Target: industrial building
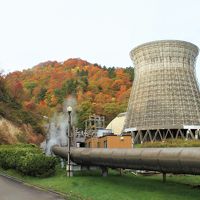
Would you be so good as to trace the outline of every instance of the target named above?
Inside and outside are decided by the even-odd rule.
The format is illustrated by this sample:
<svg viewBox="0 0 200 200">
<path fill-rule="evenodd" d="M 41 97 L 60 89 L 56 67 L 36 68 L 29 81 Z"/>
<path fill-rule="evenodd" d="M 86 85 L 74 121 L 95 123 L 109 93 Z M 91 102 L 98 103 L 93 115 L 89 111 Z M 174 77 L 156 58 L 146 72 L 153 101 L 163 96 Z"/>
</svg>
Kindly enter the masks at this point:
<svg viewBox="0 0 200 200">
<path fill-rule="evenodd" d="M 105 135 L 101 137 L 93 137 L 86 139 L 86 147 L 91 148 L 132 148 L 132 139 L 130 135 L 119 136 L 112 134 L 114 135 Z"/>
<path fill-rule="evenodd" d="M 195 72 L 195 65 L 198 53 L 199 52 L 198 47 L 191 43 L 183 41 L 171 40 L 164 40 L 162 41 L 156 41 L 143 44 L 133 49 L 130 53 L 131 58 L 133 61 L 135 69 L 135 76 L 130 97 L 126 116 L 125 120 L 124 131 L 132 134 L 135 143 L 140 143 L 148 141 L 164 140 L 168 138 L 196 139 L 199 138 L 200 120 L 200 94 Z"/>
<path fill-rule="evenodd" d="M 99 124 L 105 120 L 95 116 L 91 117 L 87 123 L 89 124 L 88 129 L 91 133 L 86 136 L 86 146 L 90 148 L 80 148 L 60 147 L 57 145 L 52 146 L 52 152 L 67 160 L 67 174 L 71 177 L 72 162 L 88 168 L 91 166 L 97 166 L 101 168 L 103 177 L 108 174 L 108 167 L 115 168 L 155 171 L 163 173 L 163 181 L 166 182 L 166 173 L 187 174 L 200 175 L 200 148 L 131 148 L 133 143 L 141 143 L 147 141 L 151 141 L 180 138 L 185 139 L 198 139 L 200 126 L 200 95 L 197 81 L 195 73 L 195 64 L 198 53 L 198 48 L 194 45 L 188 42 L 171 40 L 157 41 L 144 44 L 137 47 L 131 51 L 131 57 L 135 65 L 135 76 L 125 119 L 124 130 L 125 135 L 114 135 L 113 132 L 114 123 L 116 125 L 119 119 L 114 119 L 107 130 Z M 124 118 L 119 121 L 123 124 Z"/>
</svg>

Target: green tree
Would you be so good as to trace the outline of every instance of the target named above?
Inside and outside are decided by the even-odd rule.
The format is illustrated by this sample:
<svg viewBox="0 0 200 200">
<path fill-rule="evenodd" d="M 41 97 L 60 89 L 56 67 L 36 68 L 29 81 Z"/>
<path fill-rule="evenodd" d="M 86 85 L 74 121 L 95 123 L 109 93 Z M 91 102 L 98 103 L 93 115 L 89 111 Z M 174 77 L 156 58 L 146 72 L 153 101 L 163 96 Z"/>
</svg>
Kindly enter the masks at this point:
<svg viewBox="0 0 200 200">
<path fill-rule="evenodd" d="M 87 70 L 83 70 L 79 71 L 78 69 L 77 74 L 77 76 L 83 76 L 81 77 L 85 76 L 88 76 L 88 71 Z"/>
<path fill-rule="evenodd" d="M 39 102 L 45 99 L 45 97 L 47 90 L 46 88 L 41 88 L 39 93 L 37 97 L 37 102 Z"/>
<path fill-rule="evenodd" d="M 25 82 L 25 86 L 30 92 L 30 94 L 31 96 L 34 89 L 37 85 L 35 82 L 27 82 L 26 84 Z"/>
<path fill-rule="evenodd" d="M 68 80 L 63 84 L 62 89 L 62 93 L 65 97 L 67 94 L 75 94 L 76 92 L 77 87 L 78 83 L 76 80 L 72 79 L 71 79 L 69 80 Z"/>
<path fill-rule="evenodd" d="M 65 89 L 61 88 L 62 89 L 56 88 L 54 91 L 54 95 L 57 97 L 59 105 L 60 104 L 62 104 L 64 100 L 64 98 L 66 95 Z"/>
<path fill-rule="evenodd" d="M 124 104 L 120 105 L 114 102 L 112 103 L 106 103 L 104 106 L 104 114 L 106 117 L 106 124 L 107 124 L 119 114 L 119 113 L 124 112 L 125 112 L 126 108 Z"/>
<path fill-rule="evenodd" d="M 5 80 L 2 74 L 0 72 L 0 103 L 2 101 L 7 102 L 11 99 L 10 98 L 6 89 L 5 84 Z"/>
<path fill-rule="evenodd" d="M 113 67 L 109 67 L 108 69 L 107 67 L 108 73 L 108 77 L 112 79 L 116 77 L 115 68 Z"/>
<path fill-rule="evenodd" d="M 80 128 L 84 130 L 85 126 L 84 122 L 86 121 L 84 120 L 87 120 L 89 116 L 93 113 L 93 110 L 92 105 L 90 101 L 85 101 L 81 103 L 80 103 L 77 110 L 78 124 L 77 123 L 78 128 Z"/>
<path fill-rule="evenodd" d="M 86 77 L 80 77 L 82 78 L 79 80 L 77 85 L 79 86 L 77 87 L 82 89 L 82 91 L 86 92 L 87 90 L 88 84 L 89 86 L 88 78 Z"/>
<path fill-rule="evenodd" d="M 125 69 L 125 73 L 127 73 L 128 74 L 131 81 L 135 80 L 134 79 L 134 68 L 130 66 L 131 67 L 126 67 Z"/>
</svg>

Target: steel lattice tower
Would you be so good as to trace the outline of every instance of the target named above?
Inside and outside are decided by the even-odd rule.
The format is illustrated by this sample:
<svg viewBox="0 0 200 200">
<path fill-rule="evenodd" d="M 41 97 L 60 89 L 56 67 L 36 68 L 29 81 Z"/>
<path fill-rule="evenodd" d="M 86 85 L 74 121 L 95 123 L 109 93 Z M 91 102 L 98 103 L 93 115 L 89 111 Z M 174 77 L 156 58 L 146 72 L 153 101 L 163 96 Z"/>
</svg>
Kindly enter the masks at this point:
<svg viewBox="0 0 200 200">
<path fill-rule="evenodd" d="M 200 124 L 200 95 L 195 72 L 195 65 L 198 52 L 198 47 L 188 42 L 173 40 L 165 40 L 146 43 L 137 47 L 130 52 L 131 59 L 133 60 L 135 67 L 135 76 L 129 101 L 125 123 L 125 132 L 133 132 L 135 143 L 142 142 L 148 140 L 152 141 L 159 140 L 163 140 L 167 138 L 197 138 L 199 134 Z"/>
</svg>

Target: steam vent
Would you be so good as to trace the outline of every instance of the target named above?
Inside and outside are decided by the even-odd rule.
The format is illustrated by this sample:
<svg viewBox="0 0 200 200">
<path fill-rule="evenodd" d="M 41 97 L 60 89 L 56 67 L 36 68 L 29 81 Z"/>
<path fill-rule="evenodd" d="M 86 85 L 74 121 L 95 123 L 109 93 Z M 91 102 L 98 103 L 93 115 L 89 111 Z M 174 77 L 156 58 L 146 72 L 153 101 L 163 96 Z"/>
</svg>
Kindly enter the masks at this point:
<svg viewBox="0 0 200 200">
<path fill-rule="evenodd" d="M 165 40 L 163 41 L 157 41 L 146 43 L 135 48 L 130 53 L 131 59 L 133 60 L 135 68 L 135 77 L 133 84 L 128 106 L 125 123 L 125 132 L 131 132 L 135 143 L 141 143 L 147 141 L 152 141 L 178 138 L 187 139 L 195 139 L 199 138 L 200 120 L 200 95 L 195 72 L 195 65 L 198 52 L 198 47 L 191 43 L 183 41 L 169 40 Z"/>
</svg>

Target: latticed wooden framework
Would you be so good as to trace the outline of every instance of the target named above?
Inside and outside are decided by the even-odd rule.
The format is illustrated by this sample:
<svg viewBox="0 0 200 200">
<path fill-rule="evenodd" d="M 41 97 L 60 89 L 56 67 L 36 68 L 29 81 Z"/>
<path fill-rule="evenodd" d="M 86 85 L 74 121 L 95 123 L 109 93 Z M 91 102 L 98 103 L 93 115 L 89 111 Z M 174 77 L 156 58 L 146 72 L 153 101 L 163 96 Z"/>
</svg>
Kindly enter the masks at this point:
<svg viewBox="0 0 200 200">
<path fill-rule="evenodd" d="M 163 41 L 157 41 L 144 44 L 137 47 L 130 52 L 131 59 L 133 60 L 135 67 L 135 76 L 129 101 L 125 123 L 125 130 L 132 130 L 136 133 L 140 132 L 139 137 L 143 137 L 143 133 L 140 131 L 146 131 L 150 132 L 151 138 L 154 138 L 157 130 L 165 130 L 162 136 L 163 139 L 166 133 L 170 132 L 174 139 L 179 131 L 183 132 L 182 136 L 186 137 L 186 130 L 196 130 L 200 128 L 200 95 L 195 72 L 195 65 L 198 52 L 198 47 L 188 42 L 172 40 L 167 40 Z M 176 134 L 175 132 L 171 130 L 176 130 Z"/>
</svg>

